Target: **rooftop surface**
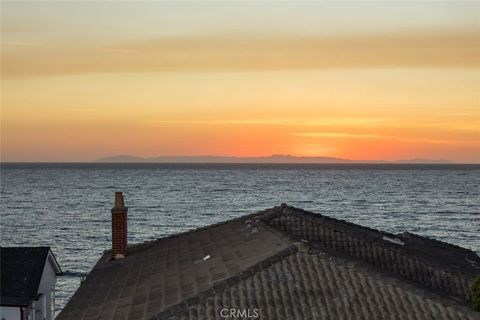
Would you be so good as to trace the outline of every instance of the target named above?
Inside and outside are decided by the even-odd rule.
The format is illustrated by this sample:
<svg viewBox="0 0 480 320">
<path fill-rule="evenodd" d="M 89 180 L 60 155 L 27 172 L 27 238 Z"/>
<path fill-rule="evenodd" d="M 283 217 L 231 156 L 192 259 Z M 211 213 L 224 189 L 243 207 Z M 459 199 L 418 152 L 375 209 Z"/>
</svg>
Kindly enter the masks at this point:
<svg viewBox="0 0 480 320">
<path fill-rule="evenodd" d="M 37 299 L 37 294 L 47 257 L 50 251 L 50 247 L 0 247 L 1 274 L 1 297 L 0 304 L 7 305 L 26 306 L 33 299 Z"/>
<path fill-rule="evenodd" d="M 480 270 L 480 258 L 470 250 L 408 233 L 394 235 L 288 206 L 284 205 L 247 216 L 138 245 L 129 246 L 127 258 L 109 261 L 110 252 L 105 252 L 96 265 L 60 314 L 56 319 L 222 319 L 222 309 L 246 310 L 259 319 L 480 319 L 480 314 L 467 306 L 466 294 L 469 283 Z"/>
</svg>

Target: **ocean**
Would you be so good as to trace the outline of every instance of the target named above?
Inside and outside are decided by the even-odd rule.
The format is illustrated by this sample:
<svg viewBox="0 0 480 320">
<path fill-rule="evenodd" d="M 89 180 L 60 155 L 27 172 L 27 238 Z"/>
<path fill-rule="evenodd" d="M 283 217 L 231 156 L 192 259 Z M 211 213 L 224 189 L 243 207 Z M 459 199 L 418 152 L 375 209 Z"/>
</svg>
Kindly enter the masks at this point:
<svg viewBox="0 0 480 320">
<path fill-rule="evenodd" d="M 480 165 L 310 164 L 133 164 L 73 163 L 55 164 L 33 163 L 27 164 L 3 163 L 1 167 L 0 233 L 2 246 L 51 246 L 65 274 L 57 280 L 56 309 L 60 311 L 104 251 L 110 248 L 110 209 L 114 204 L 114 191 L 124 191 L 125 203 L 129 208 L 129 244 L 138 243 L 229 219 L 285 203 L 341 219 L 395 233 L 408 231 L 465 247 L 480 253 Z"/>
</svg>

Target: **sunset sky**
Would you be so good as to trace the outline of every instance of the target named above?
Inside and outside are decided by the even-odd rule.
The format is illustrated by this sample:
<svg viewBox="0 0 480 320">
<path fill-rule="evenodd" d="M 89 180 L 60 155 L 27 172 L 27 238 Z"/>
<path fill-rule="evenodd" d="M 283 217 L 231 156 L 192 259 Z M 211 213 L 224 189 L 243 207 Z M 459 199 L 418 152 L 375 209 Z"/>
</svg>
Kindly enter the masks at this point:
<svg viewBox="0 0 480 320">
<path fill-rule="evenodd" d="M 480 163 L 480 2 L 435 1 L 367 2 L 232 1 L 192 2 L 131 1 L 125 2 L 1 1 L 2 92 L 1 123 L 1 161 L 91 161 L 102 157 L 124 154 L 140 156 L 183 155 L 208 155 L 257 156 L 276 154 L 304 156 L 329 156 L 363 160 L 425 158 Z"/>
</svg>

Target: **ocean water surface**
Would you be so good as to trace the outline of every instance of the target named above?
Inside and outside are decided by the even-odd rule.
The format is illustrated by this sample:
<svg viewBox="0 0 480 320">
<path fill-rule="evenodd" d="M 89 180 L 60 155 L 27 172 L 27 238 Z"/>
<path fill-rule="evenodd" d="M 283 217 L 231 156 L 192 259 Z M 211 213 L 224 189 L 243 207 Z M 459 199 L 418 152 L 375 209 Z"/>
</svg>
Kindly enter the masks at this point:
<svg viewBox="0 0 480 320">
<path fill-rule="evenodd" d="M 397 165 L 323 164 L 313 165 L 247 164 L 24 164 L 1 164 L 0 236 L 2 246 L 51 246 L 65 274 L 57 280 L 56 310 L 60 311 L 79 285 L 81 278 L 89 272 L 104 250 L 110 248 L 110 210 L 113 205 L 115 191 L 123 191 L 129 211 L 129 243 L 139 243 L 201 226 L 207 225 L 285 203 L 323 214 L 394 233 L 409 231 L 462 246 L 480 253 L 480 165 Z"/>
</svg>

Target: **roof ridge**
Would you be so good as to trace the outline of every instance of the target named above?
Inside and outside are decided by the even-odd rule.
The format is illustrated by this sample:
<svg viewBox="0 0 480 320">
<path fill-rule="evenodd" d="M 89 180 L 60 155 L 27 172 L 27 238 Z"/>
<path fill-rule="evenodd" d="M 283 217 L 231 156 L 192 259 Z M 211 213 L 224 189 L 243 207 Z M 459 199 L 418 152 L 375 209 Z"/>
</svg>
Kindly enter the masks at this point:
<svg viewBox="0 0 480 320">
<path fill-rule="evenodd" d="M 328 221 L 338 223 L 345 226 L 351 227 L 357 229 L 366 230 L 374 233 L 380 235 L 386 235 L 395 237 L 398 236 L 392 233 L 377 229 L 372 228 L 351 222 L 341 219 L 336 218 L 318 213 L 317 213 L 293 206 L 285 204 L 282 204 L 280 208 L 281 208 L 281 213 L 286 214 L 292 214 L 296 215 L 300 214 L 305 215 L 309 217 L 316 218 L 322 218 Z"/>
<path fill-rule="evenodd" d="M 370 231 L 379 236 L 389 236 L 395 238 L 399 238 L 399 240 L 404 240 L 409 241 L 408 237 L 416 239 L 428 241 L 435 244 L 454 249 L 459 250 L 472 255 L 478 256 L 475 251 L 461 246 L 435 239 L 430 237 L 424 236 L 407 231 L 395 234 L 381 230 L 368 227 L 341 219 L 339 219 L 306 210 L 285 204 L 282 204 L 281 214 L 292 214 L 298 216 L 312 218 L 320 218 L 332 222 L 339 223 L 340 225 L 350 227 L 356 235 L 360 235 L 361 237 L 366 238 L 366 234 L 360 233 L 359 230 L 365 230 Z M 399 246 L 389 246 L 390 249 L 400 253 L 406 254 L 405 250 L 398 250 Z M 374 241 L 382 240 L 382 243 L 389 245 L 389 243 L 385 243 L 382 238 L 373 238 Z M 296 237 L 290 234 L 289 234 L 290 237 Z M 288 209 L 293 210 L 293 212 L 288 210 Z M 403 236 L 407 234 L 407 237 Z"/>
<path fill-rule="evenodd" d="M 460 249 L 467 252 L 476 254 L 473 250 L 467 248 L 451 243 L 436 239 L 436 238 L 420 235 L 412 232 L 406 231 L 404 231 L 404 232 L 396 234 L 397 237 L 401 237 L 401 238 L 405 237 L 405 236 L 428 241 L 444 246 L 456 249 Z"/>
<path fill-rule="evenodd" d="M 403 234 L 409 236 L 413 238 L 425 240 L 430 241 L 437 244 L 456 249 L 460 249 L 466 252 L 476 254 L 473 250 L 454 244 L 433 238 L 406 231 L 399 233 L 393 233 L 377 229 L 372 228 L 358 224 L 352 222 L 313 212 L 300 208 L 283 203 L 280 208 L 284 214 L 298 214 L 300 213 L 311 217 L 318 218 L 322 218 L 328 221 L 339 223 L 346 226 L 353 227 L 357 229 L 367 230 L 375 233 L 380 235 L 384 235 L 403 238 Z M 288 209 L 292 210 L 295 212 L 288 211 Z"/>
<path fill-rule="evenodd" d="M 227 224 L 240 221 L 257 216 L 265 215 L 269 217 L 269 214 L 275 213 L 276 207 L 270 208 L 263 210 L 258 211 L 254 213 L 248 214 L 208 225 L 195 228 L 178 233 L 174 233 L 157 239 L 149 240 L 138 243 L 128 245 L 128 248 L 147 248 L 159 242 L 168 241 L 168 240 L 188 235 L 197 232 L 210 229 L 216 227 Z M 111 252 L 111 249 L 107 249 L 102 252 L 105 253 Z"/>
<path fill-rule="evenodd" d="M 202 300 L 221 292 L 244 279 L 248 278 L 256 273 L 265 269 L 289 256 L 298 252 L 299 248 L 297 244 L 293 243 L 288 247 L 246 269 L 238 273 L 215 284 L 210 288 L 192 297 L 188 298 L 177 304 L 170 307 L 158 314 L 147 319 L 150 320 L 163 320 L 185 311 L 186 309 Z"/>
</svg>

